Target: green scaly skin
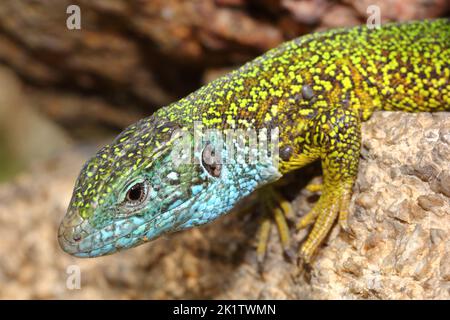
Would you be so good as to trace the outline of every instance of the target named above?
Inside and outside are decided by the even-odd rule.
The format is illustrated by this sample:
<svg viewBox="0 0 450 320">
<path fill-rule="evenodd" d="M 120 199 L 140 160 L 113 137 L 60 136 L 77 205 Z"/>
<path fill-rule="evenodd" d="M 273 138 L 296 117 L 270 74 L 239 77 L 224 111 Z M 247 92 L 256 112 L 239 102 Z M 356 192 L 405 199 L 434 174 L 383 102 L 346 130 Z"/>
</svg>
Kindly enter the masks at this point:
<svg viewBox="0 0 450 320">
<path fill-rule="evenodd" d="M 59 230 L 59 242 L 66 252 L 81 257 L 92 257 L 108 254 L 135 246 L 165 234 L 206 223 L 228 212 L 238 201 L 258 188 L 277 179 L 286 173 L 319 159 L 322 163 L 324 180 L 321 197 L 312 210 L 299 223 L 300 228 L 314 222 L 308 238 L 300 249 L 300 255 L 308 262 L 336 219 L 343 229 L 347 229 L 347 214 L 353 185 L 357 175 L 361 138 L 360 124 L 369 118 L 375 110 L 400 110 L 410 112 L 450 111 L 450 26 L 448 18 L 437 20 L 385 25 L 378 29 L 369 30 L 365 27 L 332 30 L 309 35 L 287 42 L 228 74 L 208 84 L 183 99 L 159 110 L 155 114 L 132 125 L 86 163 L 77 181 L 69 208 Z M 228 129 L 279 130 L 279 162 L 241 163 L 221 150 L 222 162 L 206 161 L 212 154 L 214 138 L 203 139 L 199 149 L 192 150 L 191 161 L 175 164 L 175 155 L 188 158 L 187 151 L 173 152 L 184 141 L 189 148 L 196 143 L 192 135 L 185 134 L 193 131 L 195 120 L 205 128 L 224 130 Z M 253 148 L 236 147 L 248 151 Z"/>
</svg>

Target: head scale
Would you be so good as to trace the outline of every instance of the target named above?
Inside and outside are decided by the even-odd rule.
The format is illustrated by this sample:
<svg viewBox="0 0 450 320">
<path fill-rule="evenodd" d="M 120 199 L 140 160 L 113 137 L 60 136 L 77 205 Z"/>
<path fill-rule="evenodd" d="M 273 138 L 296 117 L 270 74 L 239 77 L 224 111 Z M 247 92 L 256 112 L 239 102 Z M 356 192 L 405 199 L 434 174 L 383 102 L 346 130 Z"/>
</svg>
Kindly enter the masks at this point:
<svg viewBox="0 0 450 320">
<path fill-rule="evenodd" d="M 125 130 L 110 144 L 104 147 L 84 165 L 76 183 L 68 210 L 59 228 L 59 241 L 62 248 L 68 253 L 81 257 L 91 257 L 104 255 L 135 246 L 164 234 L 203 224 L 230 210 L 238 200 L 251 192 L 260 185 L 280 177 L 274 168 L 265 166 L 262 171 L 257 165 L 238 164 L 234 161 L 229 161 L 223 165 L 210 160 L 215 153 L 211 148 L 210 140 L 196 151 L 194 147 L 193 135 L 189 134 L 187 127 L 163 117 L 155 115 L 136 123 Z M 224 147 L 220 152 L 222 163 L 227 154 Z"/>
</svg>

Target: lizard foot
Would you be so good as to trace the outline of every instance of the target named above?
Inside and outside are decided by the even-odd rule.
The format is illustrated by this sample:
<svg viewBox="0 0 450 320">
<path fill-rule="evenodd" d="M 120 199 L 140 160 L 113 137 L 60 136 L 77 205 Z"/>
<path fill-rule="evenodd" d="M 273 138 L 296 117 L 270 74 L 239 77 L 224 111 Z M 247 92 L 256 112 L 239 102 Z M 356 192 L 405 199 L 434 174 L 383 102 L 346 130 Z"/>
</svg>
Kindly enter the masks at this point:
<svg viewBox="0 0 450 320">
<path fill-rule="evenodd" d="M 312 154 L 317 153 L 322 162 L 323 184 L 320 188 L 312 186 L 308 190 L 321 191 L 321 196 L 310 212 L 305 215 L 297 224 L 297 228 L 301 229 L 314 223 L 306 241 L 301 246 L 299 255 L 305 263 L 309 264 L 314 253 L 329 232 L 337 218 L 342 229 L 350 231 L 347 220 L 353 185 L 357 176 L 361 143 L 360 120 L 357 112 L 344 108 L 332 108 L 313 121 L 310 129 L 315 138 L 310 144 Z"/>
<path fill-rule="evenodd" d="M 337 217 L 341 229 L 352 235 L 352 232 L 348 224 L 348 209 L 350 204 L 351 192 L 351 188 L 346 188 L 345 191 L 335 190 L 325 190 L 310 212 L 301 218 L 297 225 L 298 230 L 302 229 L 314 223 L 314 225 L 306 240 L 300 249 L 300 257 L 305 263 L 309 264 L 313 255 L 320 244 L 329 232 Z"/>
<path fill-rule="evenodd" d="M 263 216 L 258 230 L 257 257 L 258 269 L 262 272 L 264 262 L 267 250 L 267 246 L 272 226 L 274 221 L 277 227 L 280 240 L 285 255 L 289 260 L 294 261 L 294 257 L 295 255 L 291 247 L 290 235 L 287 218 L 293 218 L 293 211 L 290 203 L 271 187 L 267 187 L 260 191 L 260 198 L 262 201 Z"/>
</svg>

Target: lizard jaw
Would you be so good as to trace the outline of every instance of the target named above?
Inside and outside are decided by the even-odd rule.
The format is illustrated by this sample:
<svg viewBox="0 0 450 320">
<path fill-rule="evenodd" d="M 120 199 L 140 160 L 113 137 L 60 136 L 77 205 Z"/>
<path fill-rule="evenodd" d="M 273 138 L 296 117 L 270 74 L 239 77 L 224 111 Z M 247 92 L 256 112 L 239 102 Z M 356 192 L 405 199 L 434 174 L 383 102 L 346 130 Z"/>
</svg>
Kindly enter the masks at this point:
<svg viewBox="0 0 450 320">
<path fill-rule="evenodd" d="M 60 225 L 58 233 L 58 240 L 61 247 L 65 252 L 71 255 L 82 258 L 87 258 L 108 255 L 126 248 L 134 247 L 144 242 L 150 241 L 158 237 L 161 233 L 165 233 L 167 228 L 159 228 L 154 226 L 161 221 L 170 222 L 174 216 L 173 210 L 160 214 L 150 219 L 142 217 L 136 216 L 120 219 L 99 229 L 93 228 L 88 220 L 81 217 L 77 210 L 69 210 Z"/>
</svg>

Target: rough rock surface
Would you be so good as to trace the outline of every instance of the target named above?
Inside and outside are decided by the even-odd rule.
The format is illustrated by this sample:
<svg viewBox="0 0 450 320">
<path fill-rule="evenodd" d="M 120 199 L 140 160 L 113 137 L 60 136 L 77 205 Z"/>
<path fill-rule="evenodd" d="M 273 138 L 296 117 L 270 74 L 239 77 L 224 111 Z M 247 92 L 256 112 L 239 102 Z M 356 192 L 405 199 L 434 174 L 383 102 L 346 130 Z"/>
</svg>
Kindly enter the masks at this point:
<svg viewBox="0 0 450 320">
<path fill-rule="evenodd" d="M 309 268 L 302 268 L 283 259 L 276 233 L 272 232 L 265 270 L 262 278 L 256 270 L 254 246 L 257 214 L 230 214 L 206 226 L 175 234 L 131 250 L 107 257 L 86 260 L 70 257 L 61 251 L 56 240 L 57 227 L 68 203 L 74 181 L 83 160 L 91 151 L 67 151 L 51 161 L 37 165 L 29 172 L 21 175 L 14 181 L 0 186 L 0 298 L 243 298 L 258 299 L 262 298 L 289 299 L 307 298 L 380 299 L 450 299 L 450 113 L 415 115 L 400 113 L 379 112 L 364 124 L 362 160 L 353 198 L 350 220 L 354 237 L 339 232 L 337 225 Z M 293 197 L 293 205 L 298 216 L 306 213 L 317 197 L 298 185 L 319 178 L 314 168 L 308 168 L 289 178 L 286 197 Z M 71 264 L 81 267 L 81 290 L 66 289 L 67 269 Z M 297 245 L 307 231 L 302 231 L 294 236 Z M 297 181 L 295 189 L 290 180 Z"/>
</svg>

